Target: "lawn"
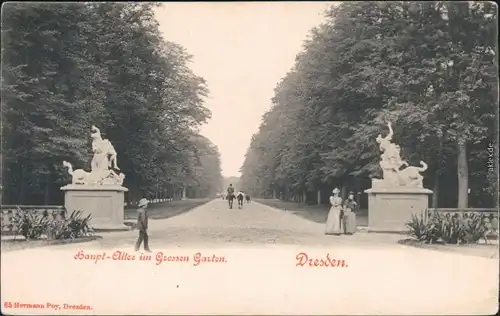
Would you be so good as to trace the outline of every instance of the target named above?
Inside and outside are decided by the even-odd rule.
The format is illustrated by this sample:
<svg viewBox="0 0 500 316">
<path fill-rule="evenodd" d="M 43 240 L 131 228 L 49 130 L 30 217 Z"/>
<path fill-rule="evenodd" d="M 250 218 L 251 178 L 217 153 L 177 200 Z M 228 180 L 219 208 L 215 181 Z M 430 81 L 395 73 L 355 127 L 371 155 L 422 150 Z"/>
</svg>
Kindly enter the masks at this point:
<svg viewBox="0 0 500 316">
<path fill-rule="evenodd" d="M 268 206 L 272 207 L 286 211 L 310 221 L 318 223 L 325 223 L 328 213 L 329 207 L 326 205 L 307 205 L 293 202 L 289 202 L 283 201 L 276 199 L 255 199 L 256 202 L 264 204 Z M 368 226 L 368 210 L 359 210 L 356 215 L 357 226 Z"/>
<path fill-rule="evenodd" d="M 173 217 L 182 214 L 202 205 L 212 200 L 211 198 L 206 198 L 202 199 L 193 199 L 179 200 L 156 204 L 150 204 L 148 207 L 148 215 L 149 219 L 165 219 Z M 137 218 L 137 208 L 125 208 L 124 219 L 127 220 L 133 220 Z"/>
</svg>

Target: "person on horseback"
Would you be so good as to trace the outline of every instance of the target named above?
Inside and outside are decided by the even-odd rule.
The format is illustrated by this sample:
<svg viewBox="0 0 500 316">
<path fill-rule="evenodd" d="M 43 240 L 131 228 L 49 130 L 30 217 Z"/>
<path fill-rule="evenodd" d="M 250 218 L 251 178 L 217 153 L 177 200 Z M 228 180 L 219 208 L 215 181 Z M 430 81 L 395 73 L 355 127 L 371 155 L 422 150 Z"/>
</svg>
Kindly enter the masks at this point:
<svg viewBox="0 0 500 316">
<path fill-rule="evenodd" d="M 227 198 L 229 206 L 229 209 L 232 209 L 234 196 L 234 188 L 231 183 L 227 189 Z"/>
<path fill-rule="evenodd" d="M 240 210 L 243 206 L 243 204 L 244 196 L 245 196 L 244 192 L 240 191 L 239 191 L 236 196 L 238 203 L 238 207 Z"/>
</svg>

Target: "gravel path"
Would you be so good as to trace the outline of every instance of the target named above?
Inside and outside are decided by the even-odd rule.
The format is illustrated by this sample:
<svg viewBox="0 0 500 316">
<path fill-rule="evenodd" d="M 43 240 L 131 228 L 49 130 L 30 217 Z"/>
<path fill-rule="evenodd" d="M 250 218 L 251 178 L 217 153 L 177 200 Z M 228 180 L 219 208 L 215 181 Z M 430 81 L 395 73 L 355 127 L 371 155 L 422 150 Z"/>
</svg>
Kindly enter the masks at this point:
<svg viewBox="0 0 500 316">
<path fill-rule="evenodd" d="M 251 244 L 256 245 L 269 244 L 312 245 L 356 245 L 361 247 L 387 244 L 393 246 L 401 236 L 389 234 L 372 234 L 360 233 L 350 236 L 324 236 L 324 224 L 320 224 L 306 220 L 296 215 L 261 204 L 252 202 L 244 205 L 242 209 L 234 208 L 228 209 L 227 202 L 222 200 L 214 200 L 202 206 L 175 217 L 163 220 L 149 220 L 149 227 L 150 245 L 152 249 L 158 249 L 165 246 L 177 246 L 190 245 L 211 246 Z M 115 233 L 102 233 L 103 239 L 84 246 L 94 248 L 111 248 L 132 246 L 137 238 L 137 230 L 127 232 Z"/>
<path fill-rule="evenodd" d="M 2 312 L 13 315 L 128 314 L 191 314 L 296 314 L 384 314 L 415 315 L 432 314 L 492 314 L 498 309 L 498 260 L 414 248 L 397 244 L 398 235 L 358 233 L 352 236 L 331 237 L 323 235 L 324 225 L 305 220 L 297 216 L 256 203 L 245 204 L 243 210 L 229 209 L 223 200 L 215 200 L 189 212 L 164 220 L 150 220 L 151 259 L 139 260 L 140 254 L 131 251 L 138 231 L 104 234 L 104 238 L 96 242 L 2 253 L 1 264 Z M 311 260 L 304 265 L 297 265 L 300 252 Z M 93 255 L 92 260 L 79 260 L 77 254 L 81 249 L 81 255 Z M 71 306 L 90 306 L 92 310 L 74 310 Z M 335 267 L 324 265 L 335 258 Z M 14 308 L 5 308 L 17 303 L 24 304 Z"/>
</svg>

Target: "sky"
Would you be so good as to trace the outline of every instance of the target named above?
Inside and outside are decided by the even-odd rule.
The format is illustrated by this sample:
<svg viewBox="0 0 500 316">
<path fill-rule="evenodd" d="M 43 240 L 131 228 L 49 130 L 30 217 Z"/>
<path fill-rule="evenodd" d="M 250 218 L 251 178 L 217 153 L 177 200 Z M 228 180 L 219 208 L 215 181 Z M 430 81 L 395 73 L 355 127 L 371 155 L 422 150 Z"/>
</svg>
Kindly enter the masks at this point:
<svg viewBox="0 0 500 316">
<path fill-rule="evenodd" d="M 251 136 L 258 131 L 262 115 L 270 108 L 275 86 L 294 65 L 295 57 L 302 49 L 302 45 L 312 28 L 323 22 L 323 12 L 333 2 L 169 2 L 165 2 L 156 11 L 156 16 L 165 40 L 177 43 L 184 47 L 193 57 L 190 67 L 195 74 L 205 79 L 210 93 L 204 105 L 212 111 L 211 120 L 201 128 L 201 133 L 212 141 L 218 148 L 221 155 L 222 172 L 224 176 L 240 176 L 239 170 L 243 163 L 245 154 L 250 144 Z"/>
</svg>

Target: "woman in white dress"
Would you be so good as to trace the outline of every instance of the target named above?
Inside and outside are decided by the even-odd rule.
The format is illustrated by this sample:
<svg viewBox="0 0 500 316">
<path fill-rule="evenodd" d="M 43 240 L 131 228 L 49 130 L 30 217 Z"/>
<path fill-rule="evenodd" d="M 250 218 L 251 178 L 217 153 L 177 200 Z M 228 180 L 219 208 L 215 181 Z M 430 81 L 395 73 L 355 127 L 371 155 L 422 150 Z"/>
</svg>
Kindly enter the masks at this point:
<svg viewBox="0 0 500 316">
<path fill-rule="evenodd" d="M 342 205 L 342 199 L 339 195 L 340 189 L 336 188 L 332 191 L 333 195 L 330 198 L 331 207 L 329 211 L 326 223 L 326 227 L 325 234 L 330 235 L 341 235 L 341 227 Z"/>
</svg>

